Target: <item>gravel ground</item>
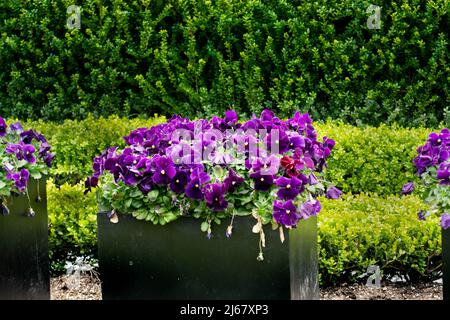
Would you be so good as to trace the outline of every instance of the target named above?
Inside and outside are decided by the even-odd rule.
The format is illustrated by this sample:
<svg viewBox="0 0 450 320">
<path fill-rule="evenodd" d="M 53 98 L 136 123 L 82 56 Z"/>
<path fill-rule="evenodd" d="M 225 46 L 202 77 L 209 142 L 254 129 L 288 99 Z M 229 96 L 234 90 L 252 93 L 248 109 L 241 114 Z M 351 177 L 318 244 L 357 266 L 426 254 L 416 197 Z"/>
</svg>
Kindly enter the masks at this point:
<svg viewBox="0 0 450 320">
<path fill-rule="evenodd" d="M 388 283 L 382 283 L 381 288 L 370 288 L 362 284 L 351 284 L 353 285 L 344 284 L 331 288 L 321 289 L 321 299 L 328 300 L 438 300 L 442 299 L 442 284 L 434 282 L 413 284 L 399 283 Z M 62 276 L 51 279 L 51 300 L 101 300 L 101 290 L 100 281 L 94 277 L 85 275 L 80 277 L 78 283 L 74 276 Z"/>
<path fill-rule="evenodd" d="M 321 299 L 328 300 L 442 300 L 442 284 L 433 282 L 430 283 L 418 283 L 414 284 L 400 283 L 390 283 L 382 284 L 380 288 L 371 288 L 361 284 L 354 284 L 350 285 L 344 284 L 336 287 L 324 289 L 321 290 Z"/>
<path fill-rule="evenodd" d="M 55 278 L 51 278 L 51 300 L 102 300 L 100 281 L 96 278 L 88 275 L 84 275 L 79 278 L 78 282 L 76 277 L 72 276 L 62 276 Z"/>
</svg>

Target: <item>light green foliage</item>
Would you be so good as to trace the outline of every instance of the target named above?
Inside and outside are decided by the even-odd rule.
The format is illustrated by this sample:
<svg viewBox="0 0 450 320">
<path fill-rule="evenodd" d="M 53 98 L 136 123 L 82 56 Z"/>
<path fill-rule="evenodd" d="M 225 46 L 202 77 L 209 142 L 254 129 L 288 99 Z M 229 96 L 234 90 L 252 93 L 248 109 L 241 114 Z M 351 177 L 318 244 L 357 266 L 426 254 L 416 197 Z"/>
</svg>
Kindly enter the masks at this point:
<svg viewBox="0 0 450 320">
<path fill-rule="evenodd" d="M 385 198 L 370 194 L 351 195 L 347 194 L 340 200 L 330 200 L 322 199 L 323 210 L 319 215 L 319 238 L 321 283 L 328 284 L 345 279 L 354 280 L 365 272 L 370 265 L 379 265 L 385 274 L 392 274 L 398 272 L 406 274 L 412 279 L 416 280 L 422 277 L 432 277 L 437 275 L 432 273 L 440 267 L 441 239 L 441 230 L 438 219 L 434 217 L 425 222 L 417 220 L 417 211 L 426 208 L 418 197 L 414 196 L 399 197 L 389 196 Z M 357 273 L 352 275 L 352 270 Z"/>
<path fill-rule="evenodd" d="M 266 107 L 286 116 L 298 108 L 310 112 L 315 119 L 340 118 L 355 124 L 399 123 L 403 125 L 422 125 L 435 126 L 441 121 L 449 121 L 449 14 L 448 0 L 375 1 L 381 8 L 381 30 L 368 30 L 366 10 L 372 2 L 365 0 L 330 0 L 308 1 L 262 0 L 211 1 L 197 0 L 175 1 L 153 0 L 91 0 L 75 1 L 81 8 L 81 30 L 67 30 L 67 6 L 75 4 L 72 0 L 33 1 L 29 0 L 1 0 L 0 5 L 0 114 L 22 118 L 53 120 L 84 118 L 91 112 L 96 116 L 114 114 L 123 116 L 179 113 L 190 117 L 217 114 L 231 107 L 248 116 Z"/>
<path fill-rule="evenodd" d="M 129 119 L 112 116 L 105 118 L 94 119 L 93 115 L 89 115 L 85 120 L 66 120 L 61 124 L 39 121 L 29 122 L 25 125 L 31 127 L 44 134 L 47 137 L 52 148 L 52 152 L 56 154 L 51 174 L 56 175 L 58 184 L 65 182 L 76 183 L 81 180 L 91 173 L 92 162 L 93 158 L 100 155 L 106 148 L 114 146 L 122 147 L 126 144 L 122 137 L 128 135 L 131 131 L 140 127 L 150 127 L 154 125 L 165 121 L 164 117 L 155 116 L 148 119 Z"/>
<path fill-rule="evenodd" d="M 423 144 L 431 130 L 424 128 L 418 128 L 412 129 L 395 126 L 380 125 L 379 127 L 357 127 L 335 122 L 328 122 L 316 126 L 319 136 L 325 135 L 335 140 L 336 144 L 328 161 L 329 169 L 325 172 L 329 179 L 345 192 L 359 193 L 364 192 L 370 192 L 382 195 L 399 194 L 403 185 L 409 181 L 419 181 L 414 172 L 412 160 L 417 154 L 416 150 L 418 146 Z"/>
<path fill-rule="evenodd" d="M 58 188 L 50 178 L 47 182 L 47 191 L 49 222 L 49 241 L 50 259 L 52 263 L 52 271 L 64 271 L 63 266 L 69 253 L 76 256 L 85 255 L 96 255 L 97 233 L 97 226 L 96 219 L 98 208 L 95 194 L 83 195 L 84 185 L 80 184 L 73 186 L 65 184 Z"/>
</svg>

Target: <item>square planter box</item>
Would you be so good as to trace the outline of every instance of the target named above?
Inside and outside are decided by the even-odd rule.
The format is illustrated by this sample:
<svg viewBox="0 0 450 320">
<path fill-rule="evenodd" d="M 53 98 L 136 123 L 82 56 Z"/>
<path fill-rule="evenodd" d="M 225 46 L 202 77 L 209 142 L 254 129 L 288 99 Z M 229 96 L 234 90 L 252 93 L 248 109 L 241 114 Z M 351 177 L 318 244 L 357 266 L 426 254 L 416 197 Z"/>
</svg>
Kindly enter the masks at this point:
<svg viewBox="0 0 450 320">
<path fill-rule="evenodd" d="M 39 186 L 41 201 L 36 203 L 38 192 L 37 183 L 34 179 L 29 181 L 29 194 L 32 201 L 31 205 L 35 212 L 35 217 L 27 217 L 28 201 L 26 195 L 9 197 L 7 204 L 11 214 L 7 216 L 0 215 L 0 300 L 11 300 L 15 299 L 26 300 L 36 299 L 41 300 L 50 300 L 49 260 L 48 253 L 48 225 L 46 191 L 45 179 L 40 179 Z"/>
<path fill-rule="evenodd" d="M 200 228 L 199 220 L 191 218 L 181 218 L 164 226 L 154 225 L 149 222 L 137 220 L 130 215 L 119 216 L 119 223 L 112 224 L 105 213 L 99 213 L 98 218 L 98 250 L 103 299 L 209 299 L 317 299 L 319 294 L 318 280 L 317 229 L 317 218 L 313 217 L 300 223 L 298 227 L 289 234 L 285 230 L 286 240 L 282 245 L 278 232 L 266 227 L 266 247 L 264 251 L 264 261 L 257 262 L 259 235 L 251 233 L 252 227 L 256 221 L 250 217 L 236 217 L 232 237 L 228 239 L 225 235 L 227 225 L 226 221 L 213 227 L 213 238 L 208 240 Z"/>
<path fill-rule="evenodd" d="M 442 230 L 442 248 L 443 268 L 443 299 L 446 300 L 450 300 L 450 229 L 446 229 L 448 230 Z"/>
</svg>

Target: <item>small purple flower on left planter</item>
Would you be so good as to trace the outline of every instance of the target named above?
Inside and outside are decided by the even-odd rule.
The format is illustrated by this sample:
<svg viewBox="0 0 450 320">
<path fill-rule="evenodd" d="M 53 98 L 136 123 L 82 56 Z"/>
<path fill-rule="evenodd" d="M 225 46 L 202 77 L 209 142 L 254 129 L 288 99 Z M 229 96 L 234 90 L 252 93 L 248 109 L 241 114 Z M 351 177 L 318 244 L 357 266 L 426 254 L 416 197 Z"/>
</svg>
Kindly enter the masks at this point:
<svg viewBox="0 0 450 320">
<path fill-rule="evenodd" d="M 16 173 L 10 173 L 7 175 L 7 179 L 12 180 L 14 180 L 15 184 L 15 185 L 20 192 L 22 192 L 26 189 L 30 174 L 28 170 L 26 169 L 22 169 L 20 172 Z"/>
<path fill-rule="evenodd" d="M 6 135 L 7 125 L 5 121 L 1 116 L 0 119 L 0 137 L 2 137 Z"/>
<path fill-rule="evenodd" d="M 413 182 L 409 182 L 405 184 L 402 188 L 402 194 L 404 195 L 408 195 L 412 193 L 414 189 L 414 184 Z"/>
<path fill-rule="evenodd" d="M 441 226 L 443 229 L 447 229 L 450 228 L 450 215 L 446 213 L 441 216 L 441 221 L 440 219 Z"/>
</svg>

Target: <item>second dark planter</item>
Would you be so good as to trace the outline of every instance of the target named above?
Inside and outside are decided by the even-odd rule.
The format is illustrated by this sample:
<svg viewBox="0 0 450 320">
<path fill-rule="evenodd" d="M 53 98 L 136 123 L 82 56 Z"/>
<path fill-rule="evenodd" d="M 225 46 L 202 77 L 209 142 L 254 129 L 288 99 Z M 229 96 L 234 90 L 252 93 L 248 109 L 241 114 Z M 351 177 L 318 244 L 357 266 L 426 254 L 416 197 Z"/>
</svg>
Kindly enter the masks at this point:
<svg viewBox="0 0 450 320">
<path fill-rule="evenodd" d="M 31 205 L 35 212 L 35 217 L 26 216 L 29 207 L 28 200 L 25 195 L 11 197 L 7 203 L 11 215 L 5 216 L 0 215 L 0 300 L 50 300 L 50 288 L 48 246 L 48 225 L 46 191 L 45 179 L 39 181 L 40 202 L 36 202 L 38 195 L 38 189 L 37 182 L 32 179 L 29 183 L 29 194 L 31 201 Z"/>
<path fill-rule="evenodd" d="M 443 269 L 443 299 L 446 300 L 450 300 L 450 229 L 446 229 L 448 230 L 442 230 L 442 249 Z"/>
<path fill-rule="evenodd" d="M 314 299 L 318 297 L 317 257 L 317 221 L 315 217 L 301 223 L 295 234 L 290 235 L 286 232 L 286 242 L 282 245 L 278 233 L 267 228 L 266 235 L 267 246 L 264 250 L 264 261 L 257 262 L 259 236 L 250 232 L 256 221 L 250 217 L 236 217 L 232 236 L 229 240 L 225 235 L 227 225 L 214 226 L 214 237 L 208 240 L 200 230 L 199 221 L 191 218 L 182 218 L 164 226 L 154 225 L 148 222 L 137 220 L 130 216 L 120 216 L 117 224 L 111 223 L 105 213 L 98 215 L 98 237 L 99 263 L 102 286 L 103 299 L 288 299 Z M 294 237 L 297 244 L 288 246 Z M 301 232 L 307 229 L 311 232 Z"/>
</svg>

